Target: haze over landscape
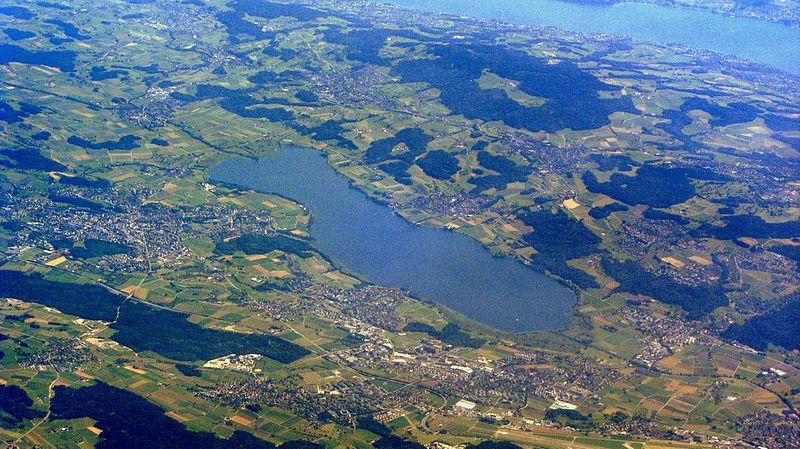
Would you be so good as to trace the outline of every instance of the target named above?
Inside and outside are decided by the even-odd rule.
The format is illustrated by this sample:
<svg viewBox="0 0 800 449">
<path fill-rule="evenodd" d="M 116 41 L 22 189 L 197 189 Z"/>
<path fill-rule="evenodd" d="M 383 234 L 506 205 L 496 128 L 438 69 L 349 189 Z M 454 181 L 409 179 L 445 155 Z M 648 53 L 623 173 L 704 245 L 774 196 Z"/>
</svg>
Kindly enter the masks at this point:
<svg viewBox="0 0 800 449">
<path fill-rule="evenodd" d="M 800 11 L 798 0 L 388 0 L 0 0 L 0 439 L 9 448 L 553 449 L 800 448 Z"/>
</svg>

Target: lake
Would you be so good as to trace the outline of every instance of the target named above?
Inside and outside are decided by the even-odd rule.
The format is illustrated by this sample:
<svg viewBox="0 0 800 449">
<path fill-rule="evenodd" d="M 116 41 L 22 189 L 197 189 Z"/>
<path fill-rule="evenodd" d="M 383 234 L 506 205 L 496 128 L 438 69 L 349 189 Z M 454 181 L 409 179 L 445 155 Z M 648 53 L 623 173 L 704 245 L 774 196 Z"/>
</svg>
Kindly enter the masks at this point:
<svg viewBox="0 0 800 449">
<path fill-rule="evenodd" d="M 419 298 L 439 303 L 477 321 L 499 329 L 514 332 L 563 329 L 569 325 L 569 316 L 576 299 L 572 291 L 543 274 L 509 258 L 493 256 L 487 249 L 465 235 L 445 230 L 413 225 L 389 208 L 370 199 L 362 192 L 351 187 L 348 180 L 329 166 L 318 150 L 293 146 L 287 146 L 260 160 L 231 159 L 214 166 L 209 173 L 211 179 L 293 199 L 307 206 L 313 219 L 309 230 L 319 251 L 334 259 L 346 269 L 376 284 L 402 288 Z"/>
<path fill-rule="evenodd" d="M 721 15 L 704 10 L 637 3 L 622 3 L 611 6 L 584 5 L 553 0 L 383 0 L 388 3 L 420 10 L 504 21 L 511 23 L 550 26 L 569 31 L 586 34 L 604 33 L 629 37 L 636 41 L 667 45 L 674 43 L 744 58 L 800 75 L 800 29 L 757 19 Z"/>
</svg>

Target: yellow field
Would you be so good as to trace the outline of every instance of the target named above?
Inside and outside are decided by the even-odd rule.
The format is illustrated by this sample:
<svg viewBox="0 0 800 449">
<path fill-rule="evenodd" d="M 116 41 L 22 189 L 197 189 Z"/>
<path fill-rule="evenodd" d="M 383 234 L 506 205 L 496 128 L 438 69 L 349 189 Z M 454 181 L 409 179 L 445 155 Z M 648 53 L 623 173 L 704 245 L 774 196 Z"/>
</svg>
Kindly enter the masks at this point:
<svg viewBox="0 0 800 449">
<path fill-rule="evenodd" d="M 59 265 L 67 261 L 67 258 L 63 256 L 60 256 L 45 263 L 45 265 L 52 267 L 54 267 Z"/>
</svg>

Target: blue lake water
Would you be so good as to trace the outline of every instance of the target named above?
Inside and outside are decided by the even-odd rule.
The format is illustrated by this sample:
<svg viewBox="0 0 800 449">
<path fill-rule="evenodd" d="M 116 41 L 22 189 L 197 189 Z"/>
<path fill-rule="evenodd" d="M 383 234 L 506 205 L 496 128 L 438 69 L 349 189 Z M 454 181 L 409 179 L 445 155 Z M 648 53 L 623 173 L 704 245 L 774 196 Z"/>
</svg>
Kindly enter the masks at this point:
<svg viewBox="0 0 800 449">
<path fill-rule="evenodd" d="M 636 3 L 622 3 L 611 6 L 593 6 L 550 0 L 382 0 L 388 3 L 421 10 L 504 21 L 510 23 L 551 26 L 568 31 L 587 34 L 604 33 L 630 37 L 637 41 L 661 44 L 681 44 L 700 49 L 737 56 L 800 75 L 800 29 L 762 20 L 722 15 L 703 10 Z"/>
<path fill-rule="evenodd" d="M 292 146 L 278 149 L 277 154 L 256 161 L 240 159 L 226 160 L 210 170 L 211 179 L 291 198 L 307 206 L 313 218 L 310 229 L 316 247 L 324 254 L 333 258 L 345 268 L 376 284 L 403 288 L 417 297 L 439 303 L 482 323 L 504 330 L 515 332 L 561 329 L 569 325 L 568 317 L 575 302 L 573 292 L 544 275 L 516 261 L 502 257 L 494 257 L 487 249 L 468 237 L 449 231 L 412 225 L 388 207 L 372 201 L 363 193 L 351 187 L 347 179 L 331 168 L 317 150 Z"/>
</svg>

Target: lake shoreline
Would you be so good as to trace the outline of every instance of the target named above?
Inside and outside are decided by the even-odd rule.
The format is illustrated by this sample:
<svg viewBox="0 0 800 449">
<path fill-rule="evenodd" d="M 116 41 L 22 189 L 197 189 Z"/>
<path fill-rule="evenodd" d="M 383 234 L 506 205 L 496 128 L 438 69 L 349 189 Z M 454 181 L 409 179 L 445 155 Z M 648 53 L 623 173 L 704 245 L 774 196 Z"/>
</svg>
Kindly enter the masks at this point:
<svg viewBox="0 0 800 449">
<path fill-rule="evenodd" d="M 550 28 L 587 37 L 604 35 L 667 47 L 676 45 L 735 59 L 745 63 L 752 63 L 766 70 L 800 76 L 800 26 L 792 26 L 747 16 L 719 14 L 706 9 L 638 2 L 622 2 L 611 5 L 592 5 L 560 0 L 506 0 L 488 3 L 477 0 L 383 0 L 386 4 L 403 9 L 481 21 L 492 21 L 505 24 Z"/>
<path fill-rule="evenodd" d="M 345 272 L 369 283 L 402 288 L 421 301 L 434 303 L 489 328 L 513 334 L 569 329 L 577 298 L 574 288 L 533 266 L 522 263 L 519 259 L 495 253 L 465 234 L 446 229 L 413 223 L 378 199 L 367 194 L 349 179 L 329 165 L 325 153 L 317 149 L 291 145 L 277 149 L 278 156 L 264 156 L 255 164 L 248 160 L 232 158 L 217 164 L 210 169 L 208 177 L 211 182 L 233 188 L 243 188 L 280 196 L 304 205 L 312 216 L 309 231 L 319 252 Z M 345 195 L 351 202 L 356 194 L 360 199 L 351 207 L 358 218 L 345 217 L 348 223 L 331 222 L 329 209 L 320 210 L 320 198 L 313 198 L 310 205 L 307 198 L 285 191 L 286 183 L 279 186 L 264 184 L 265 171 L 273 170 L 272 176 L 282 169 L 270 164 L 277 157 L 289 158 L 291 163 L 298 164 L 297 157 L 306 157 L 302 165 L 317 165 L 316 170 L 324 166 L 325 176 L 333 176 L 338 184 L 335 195 L 325 191 L 324 201 L 337 201 L 343 186 L 353 194 Z M 360 228 L 372 225 L 371 220 L 380 227 L 372 230 L 353 230 L 353 222 Z M 359 251 L 378 256 L 374 262 L 365 256 L 351 254 Z M 387 249 L 366 245 L 364 239 L 378 245 L 395 245 Z M 282 172 L 282 183 L 294 181 L 294 177 Z M 495 305 L 503 309 L 515 310 L 516 315 L 506 310 L 492 310 Z M 255 183 L 247 176 L 256 176 L 261 184 Z M 330 226 L 340 226 L 333 233 Z M 331 177 L 320 182 L 331 183 Z M 442 249 L 446 255 L 434 253 Z M 295 151 L 281 151 L 292 147 Z M 537 323 L 537 317 L 545 318 Z M 400 241 L 386 242 L 395 238 Z"/>
</svg>

